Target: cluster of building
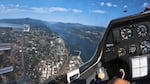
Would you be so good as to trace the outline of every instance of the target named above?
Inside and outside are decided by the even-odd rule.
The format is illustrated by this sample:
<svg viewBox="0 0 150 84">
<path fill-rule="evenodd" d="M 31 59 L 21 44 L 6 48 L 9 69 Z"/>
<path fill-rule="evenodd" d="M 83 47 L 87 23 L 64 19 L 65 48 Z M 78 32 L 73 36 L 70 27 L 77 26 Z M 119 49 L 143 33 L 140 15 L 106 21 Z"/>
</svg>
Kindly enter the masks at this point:
<svg viewBox="0 0 150 84">
<path fill-rule="evenodd" d="M 68 57 L 68 51 L 66 47 L 65 43 L 62 38 L 52 33 L 47 32 L 43 30 L 32 29 L 31 31 L 25 34 L 25 42 L 24 49 L 25 63 L 26 67 L 27 75 L 31 78 L 32 82 L 37 83 L 39 82 L 42 83 L 44 82 L 44 80 L 55 77 L 64 72 L 64 70 Z"/>
<path fill-rule="evenodd" d="M 68 57 L 70 58 L 68 61 L 67 73 L 68 72 L 69 72 L 78 68 L 82 65 L 80 64 L 83 64 L 83 62 L 80 56 L 81 55 L 76 55 L 78 56 L 72 56 Z"/>
</svg>

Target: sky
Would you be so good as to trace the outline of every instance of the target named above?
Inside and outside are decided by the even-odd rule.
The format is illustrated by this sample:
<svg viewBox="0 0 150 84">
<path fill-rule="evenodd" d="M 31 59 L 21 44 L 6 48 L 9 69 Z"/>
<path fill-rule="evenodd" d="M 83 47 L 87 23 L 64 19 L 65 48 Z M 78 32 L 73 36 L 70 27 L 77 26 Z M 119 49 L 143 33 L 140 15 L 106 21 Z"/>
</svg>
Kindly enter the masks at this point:
<svg viewBox="0 0 150 84">
<path fill-rule="evenodd" d="M 102 26 L 107 27 L 110 21 L 113 19 L 117 18 L 134 14 L 139 13 L 144 10 L 145 7 L 150 5 L 150 0 L 0 0 L 0 19 L 9 18 L 29 18 L 38 19 L 51 22 L 56 22 L 75 23 L 79 23 L 89 25 Z M 122 12 L 125 10 L 127 10 L 127 12 Z"/>
</svg>

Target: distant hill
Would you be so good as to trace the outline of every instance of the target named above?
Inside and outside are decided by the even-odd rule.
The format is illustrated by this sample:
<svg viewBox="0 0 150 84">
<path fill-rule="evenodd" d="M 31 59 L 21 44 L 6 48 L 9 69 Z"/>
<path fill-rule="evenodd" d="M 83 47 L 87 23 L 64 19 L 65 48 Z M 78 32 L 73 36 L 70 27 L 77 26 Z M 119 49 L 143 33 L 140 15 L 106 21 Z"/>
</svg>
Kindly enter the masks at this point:
<svg viewBox="0 0 150 84">
<path fill-rule="evenodd" d="M 93 26 L 89 25 L 85 25 L 78 23 L 64 23 L 60 22 L 54 23 L 50 23 L 46 22 L 45 24 L 54 32 L 61 35 L 63 33 L 68 33 L 76 35 L 81 38 L 88 37 L 92 40 L 94 40 L 96 43 L 98 39 L 97 38 L 100 38 L 101 38 L 106 28 L 105 27 Z M 93 37 L 98 37 L 96 38 Z"/>
<path fill-rule="evenodd" d="M 96 29 L 103 31 L 105 30 L 105 27 L 94 26 L 90 25 L 86 25 L 78 23 L 69 23 L 57 22 L 53 23 L 49 22 L 45 22 L 46 26 L 47 24 L 48 26 L 53 28 L 54 29 L 68 29 L 66 30 L 71 29 L 69 30 L 74 29 L 93 29 L 91 28 Z"/>
<path fill-rule="evenodd" d="M 27 18 L 20 18 L 18 19 L 0 19 L 0 23 L 6 23 L 19 24 L 26 24 L 30 25 L 31 28 L 37 28 L 42 29 L 40 28 L 47 30 L 51 30 L 45 25 L 44 21 L 35 19 Z"/>
</svg>

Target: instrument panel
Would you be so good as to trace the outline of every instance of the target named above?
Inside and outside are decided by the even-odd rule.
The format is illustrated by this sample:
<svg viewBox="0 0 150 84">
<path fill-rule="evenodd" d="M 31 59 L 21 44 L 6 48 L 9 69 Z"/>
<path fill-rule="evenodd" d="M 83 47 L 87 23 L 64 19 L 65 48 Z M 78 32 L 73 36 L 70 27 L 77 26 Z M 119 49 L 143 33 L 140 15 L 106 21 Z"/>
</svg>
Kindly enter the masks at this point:
<svg viewBox="0 0 150 84">
<path fill-rule="evenodd" d="M 131 54 L 129 55 L 134 56 L 134 54 L 137 55 L 141 55 L 146 54 L 150 52 L 150 29 L 149 31 L 150 27 L 150 22 L 139 22 L 141 23 L 132 24 L 124 26 L 119 28 L 115 28 L 114 31 L 119 31 L 117 35 L 121 35 L 117 37 L 121 37 L 119 38 L 117 38 L 113 37 L 116 39 L 120 39 L 120 42 L 117 44 L 118 46 L 117 45 L 118 49 L 118 56 L 125 56 L 127 54 Z M 127 50 L 126 48 L 127 46 Z M 123 45 L 125 46 L 122 46 Z"/>
<path fill-rule="evenodd" d="M 149 31 L 150 27 L 150 22 L 139 22 L 141 23 L 132 24 L 118 28 L 115 28 L 119 30 L 117 31 L 120 31 L 120 36 L 121 38 L 120 43 L 124 43 L 125 45 L 123 46 L 128 46 L 127 49 L 123 48 L 118 48 L 118 55 L 121 56 L 125 56 L 127 54 L 131 54 L 129 55 L 134 56 L 134 54 L 138 55 L 136 54 L 141 55 L 146 54 L 150 52 L 150 29 Z"/>
<path fill-rule="evenodd" d="M 106 33 L 108 33 L 105 40 L 104 48 L 104 52 L 102 58 L 103 66 L 106 68 L 110 78 L 112 78 L 115 74 L 116 76 L 117 70 L 119 73 L 119 69 L 123 68 L 125 71 L 127 75 L 126 74 L 125 79 L 130 80 L 130 81 L 139 79 L 148 78 L 150 77 L 150 69 L 149 65 L 150 59 L 150 20 L 142 18 L 138 18 L 137 20 L 137 17 L 133 19 L 130 17 L 130 19 L 127 19 L 128 17 L 121 19 L 122 21 L 120 21 L 120 22 L 116 20 L 116 23 L 112 25 L 110 23 L 110 30 Z M 124 19 L 126 19 L 127 20 L 123 20 Z M 142 66 L 142 70 L 141 68 Z M 113 69 L 115 70 L 112 70 Z"/>
<path fill-rule="evenodd" d="M 150 22 L 138 22 L 140 23 L 135 23 L 114 28 L 112 32 L 108 35 L 108 39 L 107 40 L 105 50 L 106 48 L 105 54 L 110 53 L 108 52 L 112 53 L 112 52 L 118 57 L 122 57 L 127 55 L 128 56 L 133 56 L 142 55 L 150 53 Z"/>
</svg>

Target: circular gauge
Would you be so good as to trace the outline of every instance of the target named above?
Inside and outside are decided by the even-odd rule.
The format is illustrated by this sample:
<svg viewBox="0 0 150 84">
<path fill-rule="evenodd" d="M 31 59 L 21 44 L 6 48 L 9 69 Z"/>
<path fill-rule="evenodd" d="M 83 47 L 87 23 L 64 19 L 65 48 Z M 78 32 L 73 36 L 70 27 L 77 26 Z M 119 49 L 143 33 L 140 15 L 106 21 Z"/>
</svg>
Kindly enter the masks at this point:
<svg viewBox="0 0 150 84">
<path fill-rule="evenodd" d="M 142 53 L 148 53 L 150 50 L 150 42 L 148 41 L 144 41 L 140 43 L 142 44 L 140 46 Z"/>
<path fill-rule="evenodd" d="M 129 28 L 125 28 L 121 30 L 121 35 L 123 39 L 127 39 L 131 37 L 132 36 L 132 32 Z"/>
<path fill-rule="evenodd" d="M 137 27 L 137 31 L 138 35 L 144 37 L 142 36 L 146 36 L 148 32 L 147 31 L 147 27 L 144 25 L 138 25 Z"/>
<path fill-rule="evenodd" d="M 126 54 L 126 50 L 123 48 L 119 48 L 118 51 L 119 58 L 121 56 L 125 56 Z"/>
<path fill-rule="evenodd" d="M 133 46 L 132 44 L 129 48 L 129 53 L 132 54 L 136 53 L 137 50 L 137 46 L 133 44 Z"/>
</svg>

